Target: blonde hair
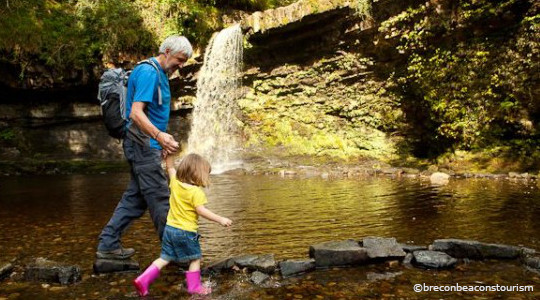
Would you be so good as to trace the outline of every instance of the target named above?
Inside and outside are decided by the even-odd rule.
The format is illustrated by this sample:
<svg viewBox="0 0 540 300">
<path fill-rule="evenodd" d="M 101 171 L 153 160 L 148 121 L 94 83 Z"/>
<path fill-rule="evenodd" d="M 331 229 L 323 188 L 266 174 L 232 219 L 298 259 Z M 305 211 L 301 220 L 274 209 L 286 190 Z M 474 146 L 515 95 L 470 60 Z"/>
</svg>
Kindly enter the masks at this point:
<svg viewBox="0 0 540 300">
<path fill-rule="evenodd" d="M 206 159 L 199 155 L 194 153 L 190 153 L 182 159 L 178 167 L 176 176 L 179 181 L 190 184 L 198 186 L 206 187 L 210 185 L 209 177 L 211 170 L 211 165 Z"/>
</svg>

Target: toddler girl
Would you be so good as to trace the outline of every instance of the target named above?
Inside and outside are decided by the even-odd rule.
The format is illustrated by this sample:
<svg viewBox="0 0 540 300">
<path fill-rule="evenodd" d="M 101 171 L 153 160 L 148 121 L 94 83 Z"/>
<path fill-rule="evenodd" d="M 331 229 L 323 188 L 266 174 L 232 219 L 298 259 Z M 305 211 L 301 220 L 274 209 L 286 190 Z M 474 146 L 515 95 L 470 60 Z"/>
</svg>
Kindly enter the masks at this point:
<svg viewBox="0 0 540 300">
<path fill-rule="evenodd" d="M 188 154 L 181 162 L 176 171 L 174 164 L 174 159 L 172 155 L 166 157 L 166 167 L 170 180 L 169 186 L 170 190 L 170 208 L 167 218 L 167 224 L 163 234 L 161 255 L 138 277 L 133 282 L 140 296 L 148 295 L 149 285 L 160 275 L 160 270 L 171 261 L 181 262 L 190 261 L 189 269 L 186 273 L 187 292 L 191 294 L 207 294 L 211 292 L 211 288 L 202 286 L 200 272 L 201 251 L 198 230 L 198 215 L 227 227 L 233 223 L 230 219 L 218 215 L 205 208 L 207 199 L 201 187 L 209 186 L 209 178 L 211 167 L 208 161 L 199 155 L 195 154 Z"/>
</svg>

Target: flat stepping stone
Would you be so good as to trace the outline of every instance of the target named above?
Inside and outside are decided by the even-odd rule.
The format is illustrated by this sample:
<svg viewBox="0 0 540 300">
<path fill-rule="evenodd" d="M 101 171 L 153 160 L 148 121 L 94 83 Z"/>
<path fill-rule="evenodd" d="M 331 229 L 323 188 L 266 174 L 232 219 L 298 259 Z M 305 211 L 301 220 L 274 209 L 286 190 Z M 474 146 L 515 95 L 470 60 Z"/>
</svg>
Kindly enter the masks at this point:
<svg viewBox="0 0 540 300">
<path fill-rule="evenodd" d="M 521 247 L 499 244 L 492 244 L 484 243 L 472 240 L 450 239 L 439 239 L 434 241 L 430 249 L 434 251 L 441 251 L 446 253 L 453 257 L 458 258 L 483 259 L 493 258 L 496 259 L 512 259 L 517 258 L 521 255 L 522 251 Z"/>
<path fill-rule="evenodd" d="M 256 271 L 251 274 L 250 281 L 254 283 L 255 284 L 259 285 L 261 284 L 270 278 L 270 276 L 264 273 L 257 271 Z"/>
<path fill-rule="evenodd" d="M 368 237 L 364 238 L 362 244 L 365 249 L 367 249 L 367 254 L 370 259 L 387 259 L 404 258 L 406 254 L 401 247 L 397 242 L 395 238 Z"/>
<path fill-rule="evenodd" d="M 315 259 L 309 259 L 307 260 L 289 260 L 283 261 L 279 263 L 280 270 L 282 277 L 290 277 L 290 276 L 311 271 L 316 268 Z"/>
<path fill-rule="evenodd" d="M 341 266 L 356 265 L 364 263 L 368 261 L 367 250 L 359 245 L 359 243 L 353 240 L 347 240 L 343 241 L 333 241 L 321 243 L 310 246 L 309 252 L 309 256 L 315 259 L 316 267 L 321 268 L 335 266 Z"/>
<path fill-rule="evenodd" d="M 255 255 L 244 255 L 240 256 L 223 259 L 219 261 L 215 262 L 204 268 L 203 272 L 221 273 L 222 272 L 229 271 L 236 265 L 236 261 L 250 261 L 254 260 L 259 256 Z"/>
<path fill-rule="evenodd" d="M 104 273 L 127 272 L 134 272 L 140 270 L 139 263 L 130 259 L 122 260 L 98 259 L 95 260 L 93 267 L 94 273 Z"/>
<path fill-rule="evenodd" d="M 242 268 L 247 268 L 251 270 L 256 270 L 268 274 L 272 274 L 275 270 L 277 266 L 277 263 L 274 258 L 274 254 L 267 254 L 265 255 L 257 256 L 256 258 L 247 260 L 235 260 L 236 265 Z"/>
<path fill-rule="evenodd" d="M 444 269 L 453 268 L 457 263 L 457 259 L 452 257 L 447 254 L 443 252 L 426 250 L 420 250 L 414 252 L 412 261 L 414 265 L 419 266 L 424 268 L 435 269 Z"/>
<path fill-rule="evenodd" d="M 37 258 L 36 260 L 28 265 L 25 270 L 25 280 L 52 283 L 58 283 L 65 285 L 77 282 L 81 280 L 81 271 L 79 267 L 75 265 L 72 266 L 63 264 L 43 258 Z"/>
</svg>

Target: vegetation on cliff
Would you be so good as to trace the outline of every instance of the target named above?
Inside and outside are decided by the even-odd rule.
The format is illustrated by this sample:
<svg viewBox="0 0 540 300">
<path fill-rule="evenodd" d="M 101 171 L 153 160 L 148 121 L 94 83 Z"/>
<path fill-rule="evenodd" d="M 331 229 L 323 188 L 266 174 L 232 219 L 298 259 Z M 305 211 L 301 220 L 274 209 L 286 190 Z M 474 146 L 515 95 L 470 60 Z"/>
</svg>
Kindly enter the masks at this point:
<svg viewBox="0 0 540 300">
<path fill-rule="evenodd" d="M 540 108 L 539 104 L 540 90 L 540 4 L 534 1 L 520 0 L 492 1 L 483 0 L 469 1 L 439 1 L 428 2 L 416 8 L 408 10 L 382 23 L 379 30 L 388 39 L 398 39 L 397 49 L 407 61 L 397 68 L 390 79 L 396 85 L 395 94 L 400 100 L 409 122 L 416 131 L 406 133 L 408 141 L 416 155 L 422 157 L 434 157 L 457 150 L 500 152 L 522 159 L 522 168 L 532 167 L 540 158 L 538 151 L 538 139 L 540 132 Z"/>
<path fill-rule="evenodd" d="M 233 0 L 229 1 L 217 0 L 188 1 L 180 0 L 135 0 L 131 1 L 115 0 L 71 0 L 67 1 L 49 0 L 34 0 L 30 1 L 7 0 L 0 7 L 0 63 L 18 66 L 20 80 L 24 79 L 26 70 L 34 65 L 44 65 L 53 72 L 57 71 L 57 76 L 74 69 L 80 70 L 89 69 L 93 66 L 109 62 L 121 62 L 127 58 L 142 56 L 153 53 L 163 38 L 173 33 L 185 35 L 198 47 L 204 47 L 213 32 L 222 27 L 222 17 L 225 13 L 238 9 L 252 11 L 287 4 L 289 0 Z"/>
</svg>

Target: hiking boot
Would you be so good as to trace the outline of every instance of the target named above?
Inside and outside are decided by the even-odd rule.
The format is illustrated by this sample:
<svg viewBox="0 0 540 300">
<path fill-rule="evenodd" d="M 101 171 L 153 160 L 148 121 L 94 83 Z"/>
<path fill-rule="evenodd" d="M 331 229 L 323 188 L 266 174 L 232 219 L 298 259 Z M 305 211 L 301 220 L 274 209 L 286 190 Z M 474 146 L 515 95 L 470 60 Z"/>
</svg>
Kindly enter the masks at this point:
<svg viewBox="0 0 540 300">
<path fill-rule="evenodd" d="M 104 251 L 97 251 L 95 256 L 99 259 L 103 259 L 122 260 L 127 259 L 134 255 L 136 251 L 132 248 L 124 248 L 122 247 L 114 250 Z"/>
</svg>

